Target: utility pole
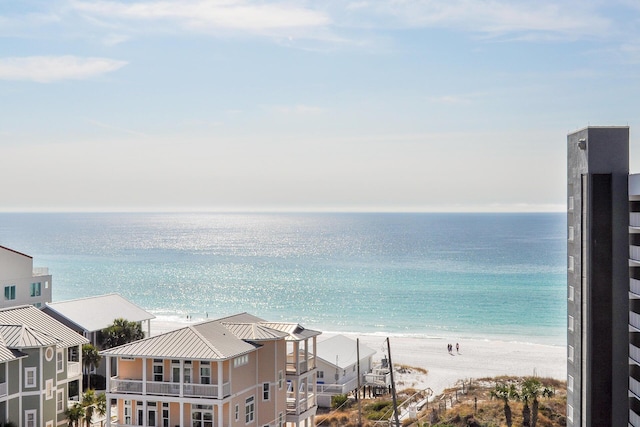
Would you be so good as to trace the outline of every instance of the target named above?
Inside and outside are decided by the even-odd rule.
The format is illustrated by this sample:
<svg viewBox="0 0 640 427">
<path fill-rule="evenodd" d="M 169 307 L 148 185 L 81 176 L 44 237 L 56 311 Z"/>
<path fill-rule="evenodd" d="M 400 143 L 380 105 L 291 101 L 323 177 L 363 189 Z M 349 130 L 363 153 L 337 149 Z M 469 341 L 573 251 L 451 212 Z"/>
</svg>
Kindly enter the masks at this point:
<svg viewBox="0 0 640 427">
<path fill-rule="evenodd" d="M 391 356 L 390 343 L 388 336 L 387 339 L 387 344 L 390 373 L 392 390 L 392 394 L 393 404 L 395 423 L 396 427 L 400 427 L 399 417 L 397 405 L 397 399 L 396 394 L 395 383 L 393 373 L 393 365 Z"/>
<path fill-rule="evenodd" d="M 362 427 L 362 419 L 361 400 L 359 396 L 360 388 L 361 384 L 360 383 L 360 362 L 359 343 L 359 339 L 358 337 L 356 341 L 357 349 L 357 382 L 356 399 L 358 403 L 358 427 Z"/>
</svg>

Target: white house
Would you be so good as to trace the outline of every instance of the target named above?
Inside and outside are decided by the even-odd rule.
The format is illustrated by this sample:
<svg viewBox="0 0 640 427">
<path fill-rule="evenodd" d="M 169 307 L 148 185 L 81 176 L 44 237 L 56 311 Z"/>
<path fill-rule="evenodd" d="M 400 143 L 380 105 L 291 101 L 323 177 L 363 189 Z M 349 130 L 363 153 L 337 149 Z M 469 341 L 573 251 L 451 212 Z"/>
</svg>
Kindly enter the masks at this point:
<svg viewBox="0 0 640 427">
<path fill-rule="evenodd" d="M 0 245 L 0 287 L 3 293 L 0 297 L 0 308 L 16 306 L 27 304 L 40 308 L 46 303 L 52 301 L 52 278 L 49 274 L 47 268 L 33 268 L 33 257 Z"/>
<path fill-rule="evenodd" d="M 318 394 L 317 404 L 321 407 L 331 407 L 331 396 L 345 394 L 357 389 L 358 383 L 358 356 L 357 341 L 342 335 L 337 335 L 317 343 L 317 364 L 318 376 L 317 380 Z M 365 375 L 371 372 L 373 365 L 373 357 L 376 351 L 360 343 L 359 353 L 360 359 L 360 384 L 365 385 Z"/>
</svg>

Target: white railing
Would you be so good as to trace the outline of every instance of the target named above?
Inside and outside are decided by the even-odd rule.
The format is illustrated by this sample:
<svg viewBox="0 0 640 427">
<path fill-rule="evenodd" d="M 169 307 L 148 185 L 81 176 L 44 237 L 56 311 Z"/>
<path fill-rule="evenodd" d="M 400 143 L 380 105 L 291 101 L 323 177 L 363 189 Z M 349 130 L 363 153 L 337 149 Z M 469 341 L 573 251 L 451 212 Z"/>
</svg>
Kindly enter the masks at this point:
<svg viewBox="0 0 640 427">
<path fill-rule="evenodd" d="M 197 397 L 221 399 L 230 395 L 231 386 L 229 382 L 223 383 L 222 394 L 220 394 L 218 385 L 186 383 L 182 384 L 182 396 L 191 397 Z M 180 396 L 180 383 L 172 382 L 160 382 L 148 381 L 146 384 L 146 394 L 170 396 Z M 143 381 L 130 379 L 120 379 L 115 377 L 111 379 L 110 392 L 143 394 Z"/>
<path fill-rule="evenodd" d="M 640 261 L 640 246 L 631 245 L 629 246 L 630 250 L 630 258 L 633 260 Z"/>
<path fill-rule="evenodd" d="M 636 427 L 640 427 L 640 416 L 637 414 L 632 410 L 630 410 L 629 413 L 629 422 L 631 426 Z"/>
<path fill-rule="evenodd" d="M 74 362 L 68 361 L 67 364 L 67 377 L 70 377 L 80 375 L 81 371 L 81 367 L 79 362 Z"/>
<path fill-rule="evenodd" d="M 5 382 L 1 383 L 0 384 L 0 397 L 4 397 L 8 395 L 7 387 L 7 383 Z"/>
<path fill-rule="evenodd" d="M 630 291 L 635 294 L 640 295 L 640 280 L 635 279 L 631 278 L 630 281 Z"/>
<path fill-rule="evenodd" d="M 112 378 L 110 384 L 110 392 L 115 393 L 127 393 L 142 394 L 142 388 L 143 382 L 140 380 L 123 380 Z"/>
<path fill-rule="evenodd" d="M 315 394 L 311 393 L 305 397 L 301 396 L 300 400 L 296 403 L 295 398 L 290 395 L 287 399 L 287 414 L 293 414 L 298 415 L 306 411 L 311 409 L 316 406 Z"/>
<path fill-rule="evenodd" d="M 292 356 L 289 356 L 286 367 L 288 373 L 301 374 L 315 368 L 315 358 L 312 356 L 307 359 L 301 358 L 296 367 L 296 364 Z"/>
<path fill-rule="evenodd" d="M 32 273 L 34 277 L 37 276 L 45 276 L 49 275 L 49 271 L 48 267 L 35 267 L 32 269 Z"/>
<path fill-rule="evenodd" d="M 381 373 L 383 374 L 375 373 L 371 373 L 365 374 L 365 383 L 370 385 L 387 386 L 391 385 L 390 377 L 390 373 Z"/>
<path fill-rule="evenodd" d="M 634 212 L 630 213 L 630 223 L 629 225 L 633 227 L 640 227 L 640 213 L 637 213 Z"/>
<path fill-rule="evenodd" d="M 318 394 L 328 394 L 330 395 L 345 394 L 357 388 L 357 378 L 352 378 L 352 379 L 343 384 L 317 384 L 317 390 Z"/>
</svg>

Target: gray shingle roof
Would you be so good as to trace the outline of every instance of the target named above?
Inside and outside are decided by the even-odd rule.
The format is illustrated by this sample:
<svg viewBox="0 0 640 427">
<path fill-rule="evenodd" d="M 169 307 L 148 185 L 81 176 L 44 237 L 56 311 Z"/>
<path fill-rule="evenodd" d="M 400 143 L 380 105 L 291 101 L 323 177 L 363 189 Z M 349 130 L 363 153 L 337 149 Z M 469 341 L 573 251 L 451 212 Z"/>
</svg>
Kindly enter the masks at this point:
<svg viewBox="0 0 640 427">
<path fill-rule="evenodd" d="M 51 303 L 47 303 L 45 310 L 51 310 L 57 313 L 89 332 L 99 331 L 112 325 L 115 318 L 123 318 L 131 322 L 139 322 L 155 318 L 154 315 L 148 312 L 116 293 L 112 293 L 104 295 Z M 91 313 L 90 317 L 86 313 Z"/>
<path fill-rule="evenodd" d="M 0 325 L 25 325 L 32 329 L 41 333 L 57 339 L 56 346 L 59 348 L 63 348 L 85 344 L 89 342 L 88 340 L 73 330 L 69 328 L 33 306 L 28 305 L 11 307 L 0 310 Z"/>
</svg>

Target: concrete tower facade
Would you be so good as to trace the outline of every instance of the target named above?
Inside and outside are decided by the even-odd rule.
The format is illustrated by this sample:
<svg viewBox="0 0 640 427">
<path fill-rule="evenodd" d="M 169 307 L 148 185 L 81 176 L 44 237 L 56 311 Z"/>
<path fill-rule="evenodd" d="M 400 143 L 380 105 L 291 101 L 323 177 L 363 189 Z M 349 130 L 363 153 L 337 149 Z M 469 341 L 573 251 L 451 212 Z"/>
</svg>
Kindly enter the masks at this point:
<svg viewBox="0 0 640 427">
<path fill-rule="evenodd" d="M 629 169 L 629 127 L 587 127 L 568 135 L 567 246 L 568 263 L 567 284 L 568 288 L 567 351 L 567 425 L 588 427 L 605 426 L 622 426 L 628 424 L 629 320 L 629 239 L 628 177 Z"/>
</svg>

